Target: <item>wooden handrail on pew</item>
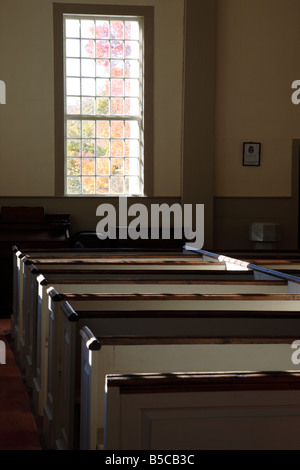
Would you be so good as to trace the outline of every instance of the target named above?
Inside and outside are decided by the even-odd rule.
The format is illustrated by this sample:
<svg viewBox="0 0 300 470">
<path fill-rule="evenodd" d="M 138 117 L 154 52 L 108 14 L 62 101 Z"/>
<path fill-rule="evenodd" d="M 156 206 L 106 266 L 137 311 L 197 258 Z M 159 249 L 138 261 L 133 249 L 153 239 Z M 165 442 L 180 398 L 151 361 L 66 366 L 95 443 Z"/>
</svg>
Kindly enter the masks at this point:
<svg viewBox="0 0 300 470">
<path fill-rule="evenodd" d="M 211 285 L 213 281 L 205 279 L 202 280 L 198 279 L 186 279 L 180 280 L 172 278 L 168 279 L 143 279 L 139 278 L 135 279 L 126 276 L 126 278 L 123 277 L 110 279 L 105 278 L 101 279 L 88 279 L 84 278 L 82 281 L 102 285 L 118 284 L 123 285 L 155 284 L 162 285 Z M 272 281 L 250 280 L 246 279 L 242 280 L 221 280 L 223 279 L 215 281 L 218 285 L 228 285 L 239 286 L 243 285 L 248 286 L 287 286 L 287 282 L 279 280 Z M 33 267 L 33 272 L 38 275 L 41 279 L 40 283 L 45 286 L 50 286 L 54 283 L 66 284 L 70 284 L 75 281 L 73 277 L 65 278 L 56 278 L 54 273 L 53 278 L 49 277 L 50 272 L 45 273 L 47 277 L 40 273 L 36 267 Z M 89 271 L 79 270 L 79 274 L 87 275 Z M 72 274 L 68 270 L 66 274 Z"/>
<path fill-rule="evenodd" d="M 253 271 L 264 275 L 287 280 L 292 281 L 296 283 L 300 283 L 300 276 L 296 276 L 293 274 L 288 274 L 288 272 L 284 272 L 267 268 L 256 264 L 245 261 L 232 258 L 219 254 L 214 253 L 203 250 L 198 250 L 194 248 L 188 247 L 187 244 L 184 248 L 191 251 L 199 254 L 205 257 L 211 258 L 217 260 L 218 262 L 222 262 L 227 263 L 233 265 L 239 266 L 245 269 L 253 270 Z"/>
<path fill-rule="evenodd" d="M 167 248 L 169 247 L 158 248 L 160 247 L 114 247 L 110 247 L 86 248 L 82 247 L 78 248 L 74 247 L 52 248 L 50 247 L 49 249 L 41 248 L 26 248 L 24 252 L 25 255 L 32 253 L 37 253 L 42 255 L 45 253 L 54 253 L 61 254 L 68 253 L 86 253 L 93 252 L 106 255 L 111 253 L 122 254 L 126 254 L 130 253 L 134 254 L 145 253 L 153 254 L 174 253 L 172 254 L 182 253 L 182 248 L 175 249 L 175 247 Z M 13 245 L 12 248 L 13 253 L 22 252 L 22 248 L 20 248 L 16 245 Z"/>
<path fill-rule="evenodd" d="M 253 372 L 180 374 L 136 374 L 108 375 L 106 379 L 106 405 L 105 440 L 104 449 L 123 451 L 132 449 L 143 450 L 154 448 L 174 450 L 289 450 L 299 450 L 299 412 L 297 394 L 300 389 L 300 373 L 292 372 L 260 373 Z M 164 430 L 161 434 L 158 426 L 154 426 L 160 418 L 164 423 Z M 251 428 L 248 424 L 251 416 Z M 175 427 L 173 418 L 177 419 Z"/>
<path fill-rule="evenodd" d="M 50 289 L 49 294 L 54 301 L 64 301 L 66 300 L 70 302 L 78 300 L 99 300 L 104 301 L 108 300 L 121 301 L 160 300 L 159 301 L 179 300 L 182 301 L 196 301 L 200 300 L 207 301 L 242 300 L 271 301 L 275 300 L 288 301 L 300 301 L 300 294 L 219 294 L 167 294 L 131 293 L 117 294 L 119 293 L 110 294 L 102 293 L 96 294 L 90 293 L 85 294 L 57 293 L 54 289 Z"/>
<path fill-rule="evenodd" d="M 136 386 L 140 387 L 140 392 L 145 393 L 151 392 L 158 393 L 172 390 L 172 384 L 178 384 L 177 391 L 185 391 L 189 386 L 193 386 L 194 390 L 210 391 L 213 385 L 214 389 L 220 391 L 245 390 L 283 390 L 287 389 L 294 390 L 300 390 L 300 372 L 294 371 L 262 372 L 247 372 L 243 371 L 231 372 L 219 371 L 221 372 L 202 372 L 182 374 L 178 373 L 162 374 L 120 374 L 109 375 L 108 379 L 110 386 L 122 387 L 122 393 L 126 394 L 134 392 Z M 101 350 L 101 338 L 100 340 L 82 330 L 82 337 L 87 339 L 87 341 L 92 341 L 90 350 Z M 147 377 L 147 381 L 143 380 Z"/>
<path fill-rule="evenodd" d="M 108 265 L 124 266 L 125 265 L 141 265 L 148 264 L 146 265 L 173 266 L 179 265 L 194 266 L 210 266 L 213 264 L 208 261 L 203 261 L 193 257 L 189 257 L 185 258 L 185 256 L 172 258 L 164 257 L 167 259 L 152 259 L 153 257 L 142 259 L 135 257 L 124 258 L 120 256 L 116 258 L 106 257 L 105 258 L 92 256 L 93 257 L 82 257 L 84 256 L 65 258 L 44 258 L 30 259 L 25 256 L 23 258 L 23 262 L 27 265 L 33 264 L 37 266 L 40 264 L 46 265 L 67 264 L 71 262 L 78 265 L 83 264 L 87 265 L 92 264 L 96 264 L 100 267 Z"/>
</svg>

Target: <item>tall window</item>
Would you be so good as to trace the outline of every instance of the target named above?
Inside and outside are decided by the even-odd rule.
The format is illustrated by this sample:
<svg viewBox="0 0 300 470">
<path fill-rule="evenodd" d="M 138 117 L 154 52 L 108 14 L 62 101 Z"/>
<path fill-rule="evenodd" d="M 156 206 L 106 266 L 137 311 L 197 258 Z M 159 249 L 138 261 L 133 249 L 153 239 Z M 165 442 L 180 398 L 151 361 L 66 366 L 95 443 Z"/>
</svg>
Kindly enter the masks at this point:
<svg viewBox="0 0 300 470">
<path fill-rule="evenodd" d="M 64 155 L 64 186 L 66 195 L 144 195 L 144 76 L 144 24 L 143 17 L 64 14 Z"/>
</svg>

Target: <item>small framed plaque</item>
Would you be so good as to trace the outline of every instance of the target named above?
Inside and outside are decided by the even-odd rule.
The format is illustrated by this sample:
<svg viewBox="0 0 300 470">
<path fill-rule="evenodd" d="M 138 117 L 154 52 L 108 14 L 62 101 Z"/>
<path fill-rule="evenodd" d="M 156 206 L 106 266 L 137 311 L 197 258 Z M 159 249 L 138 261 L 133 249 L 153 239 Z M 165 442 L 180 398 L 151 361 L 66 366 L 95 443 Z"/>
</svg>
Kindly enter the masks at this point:
<svg viewBox="0 0 300 470">
<path fill-rule="evenodd" d="M 243 145 L 243 166 L 260 166 L 261 143 L 245 142 Z"/>
</svg>

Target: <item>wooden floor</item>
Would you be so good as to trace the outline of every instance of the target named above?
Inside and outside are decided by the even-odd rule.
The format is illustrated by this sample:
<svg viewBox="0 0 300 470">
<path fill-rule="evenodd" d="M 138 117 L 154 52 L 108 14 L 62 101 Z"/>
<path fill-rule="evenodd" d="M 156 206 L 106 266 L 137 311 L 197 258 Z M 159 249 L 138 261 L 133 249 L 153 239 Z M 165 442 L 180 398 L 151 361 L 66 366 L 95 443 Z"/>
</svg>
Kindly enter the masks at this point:
<svg viewBox="0 0 300 470">
<path fill-rule="evenodd" d="M 17 364 L 18 358 L 14 354 L 14 346 L 10 334 L 11 323 L 9 318 L 0 318 L 0 340 L 5 342 L 6 348 L 6 364 L 0 364 L 0 450 L 43 450 L 43 445 L 41 435 L 38 430 L 39 426 L 34 417 L 30 407 L 29 392 L 26 388 L 22 379 L 22 373 Z"/>
</svg>

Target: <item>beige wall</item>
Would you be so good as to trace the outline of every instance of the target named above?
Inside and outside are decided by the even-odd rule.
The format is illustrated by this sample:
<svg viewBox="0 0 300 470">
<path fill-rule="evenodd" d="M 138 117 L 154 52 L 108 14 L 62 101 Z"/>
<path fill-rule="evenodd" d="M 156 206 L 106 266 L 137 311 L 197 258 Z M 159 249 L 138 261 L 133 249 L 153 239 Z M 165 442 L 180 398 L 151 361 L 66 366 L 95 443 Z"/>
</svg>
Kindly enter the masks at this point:
<svg viewBox="0 0 300 470">
<path fill-rule="evenodd" d="M 293 105 L 291 101 L 291 85 L 293 81 L 300 78 L 300 31 L 299 26 L 300 0 L 218 0 L 217 27 L 215 133 L 215 152 L 214 171 L 215 197 L 291 197 L 292 147 L 292 139 L 300 137 L 300 106 Z M 262 142 L 261 167 L 242 167 L 242 148 L 245 141 Z"/>
<path fill-rule="evenodd" d="M 50 197 L 54 196 L 54 100 L 52 0 L 0 0 L 0 79 L 6 83 L 7 91 L 7 104 L 0 107 L 0 158 L 2 171 L 0 173 L 0 196 L 27 196 Z M 182 113 L 184 0 L 120 0 L 116 2 L 109 0 L 103 0 L 104 3 L 155 5 L 155 26 L 154 131 L 155 136 L 154 149 L 154 197 L 180 196 L 181 192 Z M 101 0 L 81 0 L 76 3 L 102 3 Z M 56 3 L 75 3 L 77 1 L 60 0 Z"/>
<path fill-rule="evenodd" d="M 298 247 L 298 176 L 292 166 L 292 153 L 295 163 L 299 156 L 300 122 L 300 106 L 291 104 L 292 82 L 300 78 L 300 31 L 298 24 L 300 0 L 118 0 L 118 4 L 142 4 L 155 6 L 155 148 L 154 197 L 144 201 L 148 205 L 162 202 L 205 203 L 205 249 L 249 248 L 248 229 L 249 223 L 257 221 L 279 222 L 283 228 L 280 249 L 293 249 Z M 54 140 L 52 4 L 50 0 L 0 0 L 0 79 L 5 81 L 7 86 L 7 104 L 0 107 L 0 205 L 44 205 L 46 212 L 67 212 L 71 214 L 71 232 L 85 229 L 94 230 L 96 226 L 96 208 L 105 198 L 54 198 Z M 262 142 L 262 158 L 260 168 L 242 167 L 242 144 L 250 140 Z M 79 0 L 78 3 L 97 3 L 97 0 Z"/>
</svg>

